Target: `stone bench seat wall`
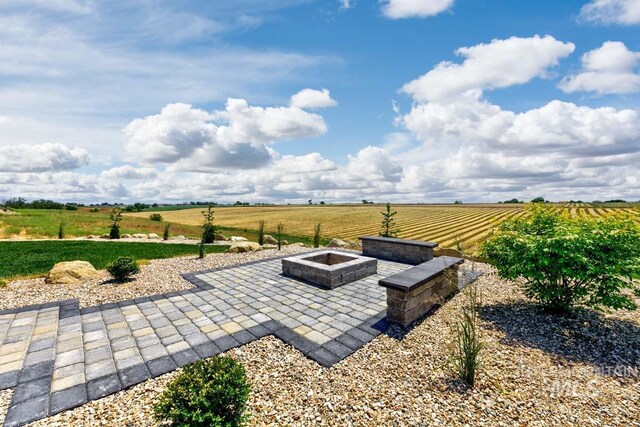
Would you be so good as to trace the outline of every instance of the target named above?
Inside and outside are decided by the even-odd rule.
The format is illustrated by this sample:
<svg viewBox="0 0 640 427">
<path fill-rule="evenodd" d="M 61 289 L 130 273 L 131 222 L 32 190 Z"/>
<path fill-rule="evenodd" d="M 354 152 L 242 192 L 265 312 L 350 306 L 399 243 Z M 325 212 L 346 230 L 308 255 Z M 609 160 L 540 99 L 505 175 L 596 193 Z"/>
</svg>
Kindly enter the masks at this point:
<svg viewBox="0 0 640 427">
<path fill-rule="evenodd" d="M 458 265 L 465 261 L 461 258 L 443 256 L 380 280 L 379 285 L 387 288 L 387 321 L 407 327 L 422 317 L 433 307 L 441 303 L 449 296 L 456 292 L 458 288 Z"/>
<path fill-rule="evenodd" d="M 433 259 L 434 248 L 438 246 L 437 243 L 421 241 L 371 236 L 364 236 L 359 238 L 362 242 L 362 252 L 364 256 L 413 265 L 416 265 L 427 262 Z"/>
</svg>

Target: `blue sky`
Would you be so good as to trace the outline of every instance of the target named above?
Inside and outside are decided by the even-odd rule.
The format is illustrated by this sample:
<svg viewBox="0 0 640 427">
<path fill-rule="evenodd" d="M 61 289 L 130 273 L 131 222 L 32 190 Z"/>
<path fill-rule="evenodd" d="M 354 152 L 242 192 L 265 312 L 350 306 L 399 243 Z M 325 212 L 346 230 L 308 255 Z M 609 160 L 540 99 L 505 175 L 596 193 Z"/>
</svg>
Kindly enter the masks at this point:
<svg viewBox="0 0 640 427">
<path fill-rule="evenodd" d="M 189 200 L 303 202 L 310 198 L 332 202 L 370 200 L 405 202 L 495 201 L 516 197 L 526 199 L 541 195 L 554 200 L 622 198 L 640 200 L 640 0 L 545 1 L 471 0 L 179 1 L 9 0 L 0 3 L 0 165 L 0 199 L 18 196 L 72 201 L 180 201 Z"/>
</svg>

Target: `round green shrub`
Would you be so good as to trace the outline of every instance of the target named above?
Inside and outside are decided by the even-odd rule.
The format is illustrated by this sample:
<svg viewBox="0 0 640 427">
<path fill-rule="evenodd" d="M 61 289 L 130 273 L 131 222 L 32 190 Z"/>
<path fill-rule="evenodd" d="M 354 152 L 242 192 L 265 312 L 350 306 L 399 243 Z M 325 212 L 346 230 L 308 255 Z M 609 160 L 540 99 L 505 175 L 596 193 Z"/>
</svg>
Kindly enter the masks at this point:
<svg viewBox="0 0 640 427">
<path fill-rule="evenodd" d="M 608 216 L 593 218 L 573 218 L 562 215 L 538 204 L 533 204 L 526 217 L 506 221 L 500 225 L 499 229 L 483 243 L 480 255 L 490 261 L 497 269 L 501 277 L 518 281 L 527 296 L 535 300 L 552 311 L 565 312 L 577 305 L 583 305 L 600 310 L 617 309 L 635 310 L 636 304 L 629 294 L 637 288 L 633 278 L 640 276 L 640 228 L 630 217 Z"/>
<path fill-rule="evenodd" d="M 139 268 L 138 264 L 134 258 L 128 257 L 120 257 L 115 261 L 108 266 L 107 267 L 107 271 L 113 276 L 116 281 L 123 281 L 130 277 L 130 276 L 139 272 Z"/>
<path fill-rule="evenodd" d="M 250 386 L 246 378 L 244 367 L 232 358 L 219 356 L 187 365 L 174 381 L 169 384 L 155 407 L 155 415 L 158 420 L 170 420 L 173 426 L 190 427 L 207 427 L 216 426 L 233 427 L 245 425 L 246 419 L 244 413 L 248 396 L 250 392 Z"/>
<path fill-rule="evenodd" d="M 163 218 L 161 214 L 157 213 L 152 213 L 149 217 L 149 219 L 153 221 L 157 221 L 159 222 L 163 220 Z"/>
</svg>

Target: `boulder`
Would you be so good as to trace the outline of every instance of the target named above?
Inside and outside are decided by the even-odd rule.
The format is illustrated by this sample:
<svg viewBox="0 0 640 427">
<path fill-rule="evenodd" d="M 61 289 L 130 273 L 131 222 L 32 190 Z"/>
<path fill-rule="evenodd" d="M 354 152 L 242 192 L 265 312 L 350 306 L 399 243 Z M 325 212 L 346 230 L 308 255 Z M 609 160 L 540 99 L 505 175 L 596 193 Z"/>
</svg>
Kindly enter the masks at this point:
<svg viewBox="0 0 640 427">
<path fill-rule="evenodd" d="M 288 246 L 293 247 L 309 247 L 304 243 L 300 242 L 296 242 L 288 245 Z"/>
<path fill-rule="evenodd" d="M 277 245 L 273 244 L 265 244 L 261 246 L 263 247 L 262 248 L 266 250 L 269 249 L 277 249 L 278 247 Z"/>
<path fill-rule="evenodd" d="M 148 234 L 140 233 L 135 233 L 137 234 L 133 234 L 132 237 L 138 239 L 146 239 L 148 238 Z"/>
<path fill-rule="evenodd" d="M 132 238 L 132 235 L 130 234 L 123 234 L 122 236 L 121 234 L 121 239 Z"/>
<path fill-rule="evenodd" d="M 232 244 L 226 252 L 229 253 L 241 253 L 259 251 L 263 250 L 262 246 L 257 243 L 253 242 L 243 241 L 237 241 Z"/>
<path fill-rule="evenodd" d="M 149 239 L 160 239 L 160 236 L 158 234 L 154 233 L 149 233 L 148 236 Z"/>
<path fill-rule="evenodd" d="M 277 238 L 276 240 L 273 236 L 266 234 L 265 236 L 264 234 L 263 240 L 265 244 L 277 244 Z"/>
<path fill-rule="evenodd" d="M 85 238 L 88 239 L 96 239 L 100 238 L 100 236 L 94 235 L 89 235 Z"/>
<path fill-rule="evenodd" d="M 328 247 L 331 248 L 335 248 L 350 249 L 357 250 L 361 248 L 360 244 L 352 242 L 346 241 L 340 239 L 334 238 L 329 242 Z"/>
<path fill-rule="evenodd" d="M 110 239 L 110 234 L 104 234 L 100 236 L 100 239 Z"/>
<path fill-rule="evenodd" d="M 216 233 L 215 232 L 214 239 L 217 241 L 226 241 L 230 239 L 222 234 Z"/>
<path fill-rule="evenodd" d="M 281 245 L 287 245 L 289 244 L 287 240 L 281 240 Z"/>
<path fill-rule="evenodd" d="M 244 237 L 238 236 L 232 236 L 228 239 L 231 241 L 236 242 L 244 242 L 248 241 L 248 239 Z"/>
<path fill-rule="evenodd" d="M 179 236 L 174 236 L 169 238 L 169 240 L 186 240 L 186 237 L 183 235 L 177 235 Z"/>
<path fill-rule="evenodd" d="M 348 242 L 344 241 L 340 239 L 335 238 L 331 240 L 328 245 L 329 248 L 348 248 L 349 246 Z"/>
<path fill-rule="evenodd" d="M 48 274 L 45 279 L 45 283 L 50 284 L 74 284 L 86 279 L 97 277 L 98 273 L 94 267 L 88 261 L 72 261 L 70 262 L 62 262 L 55 264 Z"/>
</svg>

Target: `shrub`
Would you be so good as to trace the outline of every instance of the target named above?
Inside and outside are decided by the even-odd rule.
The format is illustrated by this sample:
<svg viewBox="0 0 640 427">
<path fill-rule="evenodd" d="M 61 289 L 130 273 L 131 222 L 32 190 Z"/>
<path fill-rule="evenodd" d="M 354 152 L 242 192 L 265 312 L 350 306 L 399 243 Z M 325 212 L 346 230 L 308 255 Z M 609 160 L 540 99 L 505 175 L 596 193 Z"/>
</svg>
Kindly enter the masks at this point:
<svg viewBox="0 0 640 427">
<path fill-rule="evenodd" d="M 231 358 L 218 356 L 207 360 L 199 361 L 187 365 L 174 381 L 169 384 L 154 409 L 155 415 L 159 421 L 170 420 L 174 426 L 204 427 L 217 426 L 234 427 L 244 425 L 247 419 L 244 413 L 248 396 L 250 392 L 250 386 L 246 378 L 243 366 Z"/>
<path fill-rule="evenodd" d="M 0 279 L 0 288 L 5 288 L 8 284 L 8 282 L 6 280 L 2 279 Z"/>
<path fill-rule="evenodd" d="M 553 311 L 566 312 L 576 305 L 581 304 L 598 309 L 635 309 L 636 305 L 625 290 L 637 288 L 631 279 L 640 275 L 640 228 L 629 217 L 611 216 L 592 218 L 574 218 L 556 213 L 540 205 L 535 205 L 529 208 L 530 215 L 522 219 L 508 220 L 483 243 L 480 255 L 495 265 L 501 277 L 514 280 L 519 278 L 526 295 Z"/>
<path fill-rule="evenodd" d="M 265 227 L 266 223 L 264 220 L 260 220 L 259 222 L 258 233 L 258 244 L 263 245 L 264 243 Z"/>
<path fill-rule="evenodd" d="M 92 208 L 88 211 L 91 213 L 95 213 L 99 212 L 99 210 L 96 206 L 96 208 Z"/>
<path fill-rule="evenodd" d="M 153 221 L 157 221 L 159 222 L 163 220 L 163 218 L 161 214 L 157 213 L 152 213 L 149 217 L 149 219 Z"/>
<path fill-rule="evenodd" d="M 397 211 L 391 211 L 391 203 L 387 203 L 385 211 L 381 212 L 383 217 L 382 222 L 382 231 L 380 234 L 381 237 L 385 237 L 392 238 L 397 236 L 398 232 L 396 226 L 394 217 L 397 213 Z"/>
<path fill-rule="evenodd" d="M 121 282 L 125 280 L 130 277 L 130 276 L 139 272 L 139 267 L 137 262 L 133 258 L 129 257 L 120 257 L 114 262 L 107 266 L 107 271 L 113 276 L 115 280 Z"/>
<path fill-rule="evenodd" d="M 314 235 L 313 242 L 314 248 L 319 248 L 320 244 L 322 227 L 321 223 L 318 223 L 314 228 Z"/>
<path fill-rule="evenodd" d="M 63 239 L 65 236 L 64 225 L 65 224 L 61 222 L 59 225 L 58 234 L 58 239 Z"/>
<path fill-rule="evenodd" d="M 163 240 L 168 240 L 170 236 L 170 224 L 166 224 L 164 229 L 163 236 Z"/>
<path fill-rule="evenodd" d="M 463 306 L 461 318 L 454 323 L 451 327 L 451 331 L 453 336 L 453 343 L 449 360 L 455 373 L 468 385 L 474 387 L 478 367 L 480 366 L 479 355 L 483 347 L 477 331 L 477 325 L 479 298 L 477 288 L 473 285 L 467 287 L 464 292 L 466 297 L 466 304 Z"/>
</svg>

